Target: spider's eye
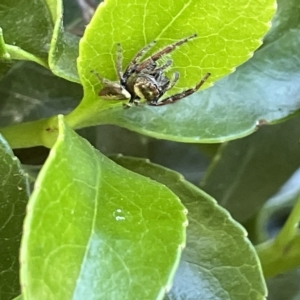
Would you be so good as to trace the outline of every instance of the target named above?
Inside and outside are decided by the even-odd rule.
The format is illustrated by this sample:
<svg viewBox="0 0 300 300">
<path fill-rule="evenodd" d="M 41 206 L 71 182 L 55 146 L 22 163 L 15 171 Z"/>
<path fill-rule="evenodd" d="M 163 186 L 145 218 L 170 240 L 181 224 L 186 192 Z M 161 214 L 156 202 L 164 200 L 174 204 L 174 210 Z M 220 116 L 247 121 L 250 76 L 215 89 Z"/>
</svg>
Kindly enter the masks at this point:
<svg viewBox="0 0 300 300">
<path fill-rule="evenodd" d="M 105 86 L 100 90 L 98 94 L 102 99 L 109 100 L 126 100 L 131 98 L 131 96 L 129 92 L 120 85 L 116 83 L 117 84 L 112 84 Z"/>
</svg>

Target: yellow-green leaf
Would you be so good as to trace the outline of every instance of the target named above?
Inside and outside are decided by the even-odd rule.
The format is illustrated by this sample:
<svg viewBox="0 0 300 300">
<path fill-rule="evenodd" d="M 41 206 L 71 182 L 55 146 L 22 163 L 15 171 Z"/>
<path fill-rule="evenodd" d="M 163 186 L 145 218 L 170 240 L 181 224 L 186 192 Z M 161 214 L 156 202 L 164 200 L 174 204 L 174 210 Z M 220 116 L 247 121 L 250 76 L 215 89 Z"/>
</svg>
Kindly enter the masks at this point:
<svg viewBox="0 0 300 300">
<path fill-rule="evenodd" d="M 39 175 L 32 195 L 29 202 L 21 248 L 21 280 L 24 299 L 120 299 L 162 299 L 165 291 L 169 289 L 185 242 L 186 212 L 178 197 L 164 186 L 152 180 L 125 169 L 105 157 L 63 123 L 60 117 L 58 139 Z"/>
</svg>

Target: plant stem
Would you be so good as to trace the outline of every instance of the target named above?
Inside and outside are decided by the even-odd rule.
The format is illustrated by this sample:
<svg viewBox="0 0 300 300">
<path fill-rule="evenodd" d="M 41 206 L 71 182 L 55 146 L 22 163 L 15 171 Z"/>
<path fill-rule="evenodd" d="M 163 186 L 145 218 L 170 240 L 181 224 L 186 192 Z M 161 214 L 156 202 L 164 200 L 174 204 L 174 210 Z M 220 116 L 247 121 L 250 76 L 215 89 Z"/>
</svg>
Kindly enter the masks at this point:
<svg viewBox="0 0 300 300">
<path fill-rule="evenodd" d="M 57 121 L 57 117 L 55 116 L 47 119 L 43 119 L 31 122 L 27 122 L 14 125 L 2 128 L 0 128 L 0 132 L 7 141 L 12 148 L 25 148 L 43 145 L 44 146 L 49 148 L 53 145 L 56 140 L 58 133 Z"/>
<path fill-rule="evenodd" d="M 277 236 L 274 241 L 278 247 L 282 249 L 291 242 L 298 233 L 299 231 L 298 227 L 300 219 L 300 197 L 299 197 L 288 218 L 283 227 Z"/>
<path fill-rule="evenodd" d="M 10 56 L 8 52 L 7 51 L 4 39 L 3 34 L 2 28 L 0 28 L 0 60 L 2 59 L 6 60 L 10 60 Z"/>
<path fill-rule="evenodd" d="M 266 242 L 256 246 L 257 253 L 261 262 L 262 267 L 263 271 L 265 277 L 271 277 L 285 272 L 293 269 L 300 266 L 300 257 L 299 253 L 300 245 L 300 236 L 296 236 L 292 241 L 283 251 L 279 250 L 274 240 Z"/>
<path fill-rule="evenodd" d="M 256 249 L 261 262 L 264 274 L 266 277 L 273 276 L 278 274 L 300 266 L 300 256 L 299 252 L 300 246 L 300 238 L 298 226 L 300 219 L 300 197 L 283 227 L 275 239 L 271 241 L 268 241 L 257 246 Z"/>
<path fill-rule="evenodd" d="M 48 69 L 49 69 L 49 67 L 47 63 L 40 58 L 24 50 L 19 47 L 11 45 L 6 45 L 6 48 L 9 52 L 10 57 L 13 59 L 18 60 L 22 60 L 33 61 Z"/>
</svg>

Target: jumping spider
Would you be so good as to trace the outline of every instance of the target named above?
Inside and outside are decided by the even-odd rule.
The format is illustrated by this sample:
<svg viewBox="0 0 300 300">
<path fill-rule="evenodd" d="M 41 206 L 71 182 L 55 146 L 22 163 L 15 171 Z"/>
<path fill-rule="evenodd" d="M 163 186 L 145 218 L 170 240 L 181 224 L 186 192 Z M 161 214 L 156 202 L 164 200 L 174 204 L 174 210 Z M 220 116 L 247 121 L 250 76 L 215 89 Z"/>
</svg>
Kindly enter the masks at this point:
<svg viewBox="0 0 300 300">
<path fill-rule="evenodd" d="M 100 81 L 105 86 L 99 91 L 98 95 L 103 99 L 114 100 L 122 100 L 129 99 L 128 103 L 124 105 L 127 108 L 131 107 L 132 103 L 138 106 L 140 99 L 145 99 L 149 105 L 158 106 L 173 103 L 197 91 L 209 77 L 211 73 L 207 73 L 198 83 L 194 88 L 191 88 L 179 93 L 160 100 L 164 93 L 169 90 L 175 85 L 179 78 L 179 72 L 174 72 L 171 80 L 165 76 L 164 72 L 173 62 L 171 59 L 167 60 L 163 65 L 158 66 L 157 61 L 165 55 L 170 53 L 177 47 L 196 37 L 196 33 L 194 35 L 184 38 L 164 48 L 141 62 L 140 61 L 141 57 L 157 42 L 155 41 L 144 47 L 135 55 L 123 73 L 122 68 L 122 49 L 120 44 L 117 44 L 117 55 L 116 68 L 119 81 L 117 82 L 113 82 L 100 76 L 99 74 L 93 71 Z"/>
</svg>

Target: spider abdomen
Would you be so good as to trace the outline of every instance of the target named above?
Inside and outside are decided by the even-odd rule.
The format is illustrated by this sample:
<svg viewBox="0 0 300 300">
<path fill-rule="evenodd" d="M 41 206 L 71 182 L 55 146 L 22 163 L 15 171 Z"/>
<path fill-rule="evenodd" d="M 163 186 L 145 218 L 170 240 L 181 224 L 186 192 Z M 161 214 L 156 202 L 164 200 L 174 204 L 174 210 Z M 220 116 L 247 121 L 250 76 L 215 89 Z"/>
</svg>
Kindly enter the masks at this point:
<svg viewBox="0 0 300 300">
<path fill-rule="evenodd" d="M 152 75 L 148 74 L 141 73 L 137 74 L 138 73 L 133 73 L 127 82 L 126 88 L 130 93 L 132 97 L 131 100 L 138 99 L 144 99 L 148 102 L 149 101 L 154 101 L 158 99 L 162 94 L 162 92 L 155 79 Z"/>
<path fill-rule="evenodd" d="M 137 75 L 133 83 L 133 87 L 134 95 L 141 99 L 144 99 L 148 102 L 154 101 L 158 100 L 161 96 L 162 92 L 157 83 L 157 82 L 153 76 L 146 74 L 141 74 Z"/>
</svg>

